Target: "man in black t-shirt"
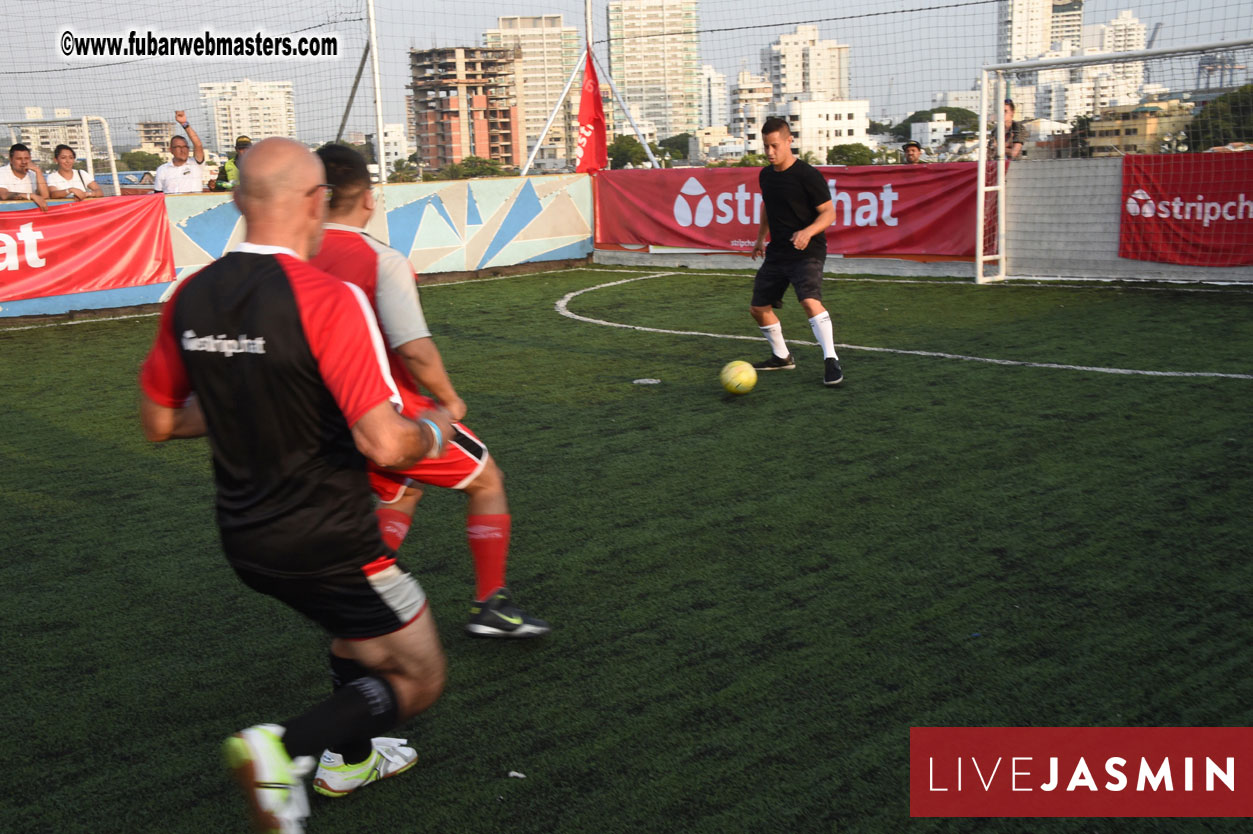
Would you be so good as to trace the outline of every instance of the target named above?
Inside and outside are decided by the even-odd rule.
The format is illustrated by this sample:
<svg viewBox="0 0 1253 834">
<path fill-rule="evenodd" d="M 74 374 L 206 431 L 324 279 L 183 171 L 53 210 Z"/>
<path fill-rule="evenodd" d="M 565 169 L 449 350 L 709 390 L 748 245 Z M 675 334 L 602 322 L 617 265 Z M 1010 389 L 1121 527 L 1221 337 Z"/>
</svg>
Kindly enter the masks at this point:
<svg viewBox="0 0 1253 834">
<path fill-rule="evenodd" d="M 772 349 L 771 358 L 753 365 L 758 371 L 794 369 L 795 363 L 782 335 L 780 323 L 772 308 L 779 307 L 790 283 L 807 314 L 811 327 L 824 355 L 824 385 L 837 386 L 843 381 L 842 370 L 834 347 L 832 323 L 821 297 L 822 270 L 827 253 L 825 231 L 835 219 L 833 203 L 826 181 L 814 167 L 798 159 L 791 150 L 792 135 L 786 121 L 773 117 L 766 120 L 761 131 L 766 155 L 771 164 L 760 171 L 759 186 L 763 201 L 759 232 L 752 254 L 753 259 L 765 255 L 755 278 L 750 310 Z"/>
</svg>

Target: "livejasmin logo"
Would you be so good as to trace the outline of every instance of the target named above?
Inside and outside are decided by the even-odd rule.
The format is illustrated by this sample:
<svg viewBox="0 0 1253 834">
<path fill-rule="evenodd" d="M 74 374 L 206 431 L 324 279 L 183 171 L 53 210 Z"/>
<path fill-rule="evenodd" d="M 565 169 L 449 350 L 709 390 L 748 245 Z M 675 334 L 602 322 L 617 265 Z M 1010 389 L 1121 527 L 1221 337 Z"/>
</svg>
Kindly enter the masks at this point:
<svg viewBox="0 0 1253 834">
<path fill-rule="evenodd" d="M 20 226 L 16 237 L 0 231 L 0 270 L 14 271 L 20 268 L 19 249 L 26 265 L 31 268 L 44 267 L 47 261 L 38 254 L 38 241 L 44 238 L 43 233 L 34 230 L 33 223 L 26 223 Z"/>
<path fill-rule="evenodd" d="M 762 199 L 760 193 L 750 192 L 744 183 L 738 184 L 734 191 L 721 192 L 711 196 L 697 177 L 688 177 L 673 204 L 673 216 L 678 225 L 685 228 L 693 226 L 704 228 L 712 224 L 725 225 L 735 223 L 746 225 L 760 223 Z M 871 227 L 880 225 L 896 226 L 900 220 L 892 213 L 899 195 L 890 184 L 884 184 L 878 191 L 840 191 L 835 177 L 826 181 L 836 210 L 835 226 Z"/>
<path fill-rule="evenodd" d="M 992 791 L 999 774 L 1002 781 L 1008 781 L 1013 792 L 1099 790 L 1118 792 L 1130 789 L 1137 791 L 1200 791 L 1201 763 L 1188 756 L 1173 760 L 1165 756 L 1156 765 L 1144 756 L 1131 765 L 1130 771 L 1135 777 L 1135 786 L 1131 789 L 1128 777 L 1128 759 L 1120 756 L 1110 756 L 1100 765 L 1108 779 L 1099 785 L 1086 758 L 1082 755 L 1073 761 L 1063 761 L 1058 756 L 1048 757 L 1045 767 L 1048 779 L 1041 781 L 1036 757 L 1030 756 L 1001 756 L 993 760 L 971 756 L 957 758 L 955 762 L 940 761 L 938 775 L 936 757 L 929 757 L 929 791 L 936 792 L 975 790 Z M 1222 764 L 1206 756 L 1204 760 L 1204 791 L 1213 792 L 1218 782 L 1229 791 L 1235 791 L 1235 757 L 1226 757 Z M 971 783 L 971 775 L 977 777 L 977 783 Z"/>
<path fill-rule="evenodd" d="M 1179 196 L 1169 199 L 1157 200 L 1143 189 L 1137 189 L 1126 199 L 1125 210 L 1130 216 L 1151 219 L 1168 219 L 1201 222 L 1206 229 L 1214 222 L 1235 222 L 1253 219 L 1253 202 L 1242 193 L 1236 199 L 1223 202 L 1207 200 L 1204 195 L 1196 195 L 1195 200 L 1187 200 Z"/>
<path fill-rule="evenodd" d="M 914 817 L 1253 817 L 1253 783 L 1248 779 L 1248 756 L 1253 747 L 1253 727 L 911 727 L 909 734 L 909 773 L 910 815 Z"/>
</svg>

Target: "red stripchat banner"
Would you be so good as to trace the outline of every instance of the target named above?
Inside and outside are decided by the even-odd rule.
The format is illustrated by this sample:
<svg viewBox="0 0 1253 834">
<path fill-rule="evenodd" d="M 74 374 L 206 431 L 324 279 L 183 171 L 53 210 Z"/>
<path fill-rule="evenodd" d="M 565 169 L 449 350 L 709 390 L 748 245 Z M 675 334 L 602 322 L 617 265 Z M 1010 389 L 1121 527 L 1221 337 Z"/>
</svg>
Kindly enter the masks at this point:
<svg viewBox="0 0 1253 834">
<path fill-rule="evenodd" d="M 851 256 L 910 256 L 926 258 L 965 259 L 974 257 L 977 167 L 972 163 L 943 163 L 926 165 L 817 167 L 827 181 L 836 217 L 827 234 L 828 254 Z M 709 168 L 701 169 L 625 170 L 602 171 L 594 177 L 596 244 L 644 245 L 752 252 L 763 210 L 758 184 L 759 168 Z"/>
<path fill-rule="evenodd" d="M 1253 264 L 1253 153 L 1125 155 L 1122 168 L 1122 199 L 1119 255 L 1125 258 L 1197 266 L 1233 266 Z"/>
<path fill-rule="evenodd" d="M 7 301 L 113 289 L 173 281 L 174 263 L 168 220 L 162 194 L 90 200 L 51 206 L 46 213 L 37 209 L 0 212 L 0 301 Z"/>
<path fill-rule="evenodd" d="M 1253 728 L 1245 727 L 913 727 L 910 731 L 910 815 L 918 817 L 1253 817 Z"/>
</svg>

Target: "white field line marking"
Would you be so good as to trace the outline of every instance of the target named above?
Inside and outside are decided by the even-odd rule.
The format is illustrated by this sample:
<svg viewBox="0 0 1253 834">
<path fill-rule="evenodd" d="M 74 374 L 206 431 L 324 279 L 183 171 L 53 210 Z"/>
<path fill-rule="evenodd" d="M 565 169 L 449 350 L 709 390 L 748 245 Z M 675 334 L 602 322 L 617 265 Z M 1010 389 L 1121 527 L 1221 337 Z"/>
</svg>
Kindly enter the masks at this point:
<svg viewBox="0 0 1253 834">
<path fill-rule="evenodd" d="M 160 316 L 160 312 L 151 312 L 118 316 L 78 319 L 67 321 L 53 322 L 0 329 L 0 333 L 21 331 L 66 326 L 140 318 Z"/>
<path fill-rule="evenodd" d="M 1212 372 L 1156 371 L 1009 360 L 938 352 L 865 346 L 837 343 L 836 347 L 851 350 L 897 354 L 977 362 L 1006 366 L 1057 369 L 1123 375 L 1166 377 L 1223 378 L 1253 380 L 1253 375 Z M 568 293 L 556 302 L 555 309 L 560 315 L 588 323 L 631 330 L 671 335 L 692 336 L 750 341 L 765 341 L 762 337 L 731 334 L 723 334 L 654 328 L 607 321 L 579 315 L 569 311 L 569 301 L 584 293 L 651 278 L 691 274 L 689 273 L 659 272 L 607 283 Z M 816 342 L 788 338 L 789 343 L 808 346 L 817 346 Z"/>
</svg>

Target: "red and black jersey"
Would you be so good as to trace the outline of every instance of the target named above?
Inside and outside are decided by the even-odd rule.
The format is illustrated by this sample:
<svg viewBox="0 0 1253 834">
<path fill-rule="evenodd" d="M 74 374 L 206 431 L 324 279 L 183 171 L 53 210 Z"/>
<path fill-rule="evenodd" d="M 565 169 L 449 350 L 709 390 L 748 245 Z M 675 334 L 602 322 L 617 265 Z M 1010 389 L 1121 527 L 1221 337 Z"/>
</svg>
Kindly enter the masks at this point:
<svg viewBox="0 0 1253 834">
<path fill-rule="evenodd" d="M 217 489 L 217 517 L 226 556 L 235 565 L 271 575 L 323 575 L 357 567 L 390 553 L 379 536 L 364 458 L 354 446 L 350 426 L 378 403 L 399 400 L 388 370 L 383 343 L 369 305 L 360 291 L 287 254 L 230 253 L 186 281 L 165 307 L 156 341 L 143 367 L 140 384 L 154 403 L 179 408 L 194 391 L 206 417 Z"/>
<path fill-rule="evenodd" d="M 385 268 L 400 268 L 407 274 L 406 279 L 410 281 L 416 280 L 412 268 L 400 253 L 374 240 L 362 231 L 333 227 L 325 229 L 319 252 L 310 261 L 316 267 L 361 289 L 369 301 L 377 319 L 385 324 L 385 315 L 379 310 L 378 295 L 381 270 Z M 422 394 L 418 384 L 396 351 L 389 349 L 387 353 L 392 376 L 401 394 L 404 414 L 411 417 L 431 406 L 432 401 Z M 390 255 L 385 266 L 380 257 L 383 252 Z"/>
</svg>

